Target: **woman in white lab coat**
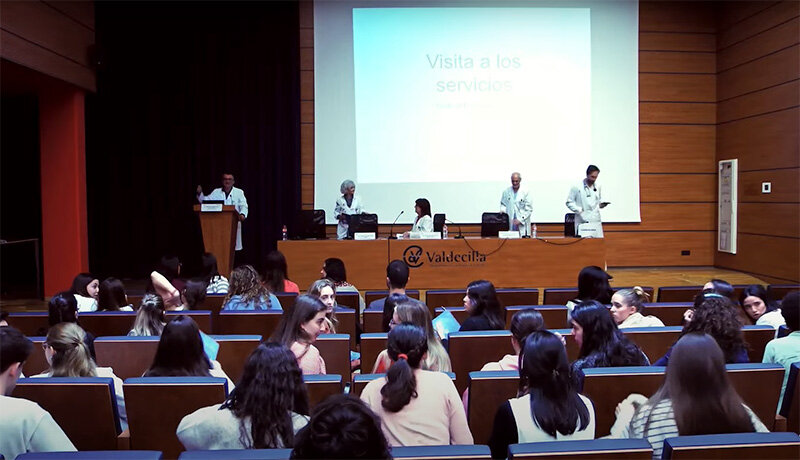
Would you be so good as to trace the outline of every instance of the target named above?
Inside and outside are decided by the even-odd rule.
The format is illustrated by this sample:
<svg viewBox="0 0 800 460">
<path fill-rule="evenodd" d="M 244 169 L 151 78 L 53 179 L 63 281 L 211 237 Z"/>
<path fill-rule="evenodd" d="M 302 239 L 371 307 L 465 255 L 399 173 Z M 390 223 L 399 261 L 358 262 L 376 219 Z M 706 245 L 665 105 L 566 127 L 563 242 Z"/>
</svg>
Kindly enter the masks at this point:
<svg viewBox="0 0 800 460">
<path fill-rule="evenodd" d="M 415 201 L 415 211 L 417 216 L 410 232 L 433 232 L 433 221 L 431 215 L 431 206 L 429 201 L 424 198 L 420 198 Z M 409 232 L 405 232 L 404 237 L 407 238 Z"/>
<path fill-rule="evenodd" d="M 341 240 L 346 238 L 348 233 L 349 224 L 347 220 L 347 215 L 359 214 L 363 212 L 363 205 L 359 196 L 355 196 L 355 183 L 348 179 L 341 184 L 340 189 L 342 196 L 337 199 L 334 212 L 334 217 L 338 220 L 337 233 L 337 238 Z"/>
</svg>

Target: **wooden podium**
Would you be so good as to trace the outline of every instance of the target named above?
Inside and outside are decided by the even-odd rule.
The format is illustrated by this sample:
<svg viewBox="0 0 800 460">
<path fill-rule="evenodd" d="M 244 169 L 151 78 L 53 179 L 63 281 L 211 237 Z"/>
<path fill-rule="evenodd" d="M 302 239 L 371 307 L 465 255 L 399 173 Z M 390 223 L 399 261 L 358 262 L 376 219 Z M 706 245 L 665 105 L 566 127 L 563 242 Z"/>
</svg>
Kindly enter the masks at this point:
<svg viewBox="0 0 800 460">
<path fill-rule="evenodd" d="M 195 204 L 193 208 L 198 214 L 201 226 L 205 251 L 212 253 L 216 257 L 219 273 L 229 279 L 233 268 L 234 254 L 238 224 L 238 213 L 234 205 L 216 205 L 216 210 L 203 210 L 201 204 Z"/>
</svg>

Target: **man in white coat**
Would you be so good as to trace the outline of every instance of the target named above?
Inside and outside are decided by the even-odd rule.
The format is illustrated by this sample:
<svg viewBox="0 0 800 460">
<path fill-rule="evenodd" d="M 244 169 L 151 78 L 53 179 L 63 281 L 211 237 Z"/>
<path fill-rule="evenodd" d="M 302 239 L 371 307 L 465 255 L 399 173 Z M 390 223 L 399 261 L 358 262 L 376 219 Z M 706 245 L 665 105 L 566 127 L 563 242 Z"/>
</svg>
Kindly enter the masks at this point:
<svg viewBox="0 0 800 460">
<path fill-rule="evenodd" d="M 222 175 L 222 187 L 214 189 L 209 195 L 204 195 L 202 187 L 198 184 L 197 191 L 197 199 L 202 204 L 204 200 L 223 201 L 225 205 L 234 205 L 239 215 L 235 250 L 239 252 L 242 248 L 242 241 L 241 237 L 242 223 L 247 217 L 248 211 L 248 206 L 246 198 L 242 189 L 234 187 L 234 174 L 226 173 Z"/>
<path fill-rule="evenodd" d="M 600 171 L 598 167 L 594 165 L 589 165 L 586 172 L 586 177 L 579 186 L 572 186 L 566 201 L 566 205 L 575 215 L 575 224 L 576 234 L 578 234 L 578 225 L 591 222 L 601 223 L 600 210 L 610 203 L 602 201 L 602 195 L 600 186 L 596 182 Z"/>
<path fill-rule="evenodd" d="M 501 199 L 501 211 L 509 215 L 509 229 L 513 231 L 518 230 L 521 236 L 531 236 L 531 224 L 530 220 L 532 212 L 532 203 L 529 195 L 529 191 L 521 186 L 521 176 L 519 172 L 514 172 L 511 176 L 511 186 L 503 192 Z"/>
</svg>

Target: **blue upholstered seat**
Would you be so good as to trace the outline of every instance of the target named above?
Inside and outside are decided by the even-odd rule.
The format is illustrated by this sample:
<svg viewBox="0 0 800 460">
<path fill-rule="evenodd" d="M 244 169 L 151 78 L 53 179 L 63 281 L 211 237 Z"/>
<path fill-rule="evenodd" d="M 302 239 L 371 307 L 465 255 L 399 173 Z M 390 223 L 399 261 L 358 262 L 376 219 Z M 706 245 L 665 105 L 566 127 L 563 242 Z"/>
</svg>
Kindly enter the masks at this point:
<svg viewBox="0 0 800 460">
<path fill-rule="evenodd" d="M 391 451 L 393 458 L 397 459 L 401 458 L 406 459 L 432 459 L 436 458 L 449 459 L 491 459 L 491 453 L 489 447 L 485 445 L 440 445 L 438 446 L 419 446 L 393 447 Z"/>
<path fill-rule="evenodd" d="M 250 460 L 286 460 L 290 458 L 292 449 L 249 449 L 245 450 L 218 450 L 188 451 L 182 452 L 179 457 L 179 460 L 227 460 L 231 459 Z"/>
<path fill-rule="evenodd" d="M 646 440 L 642 439 L 595 439 L 591 440 L 559 441 L 516 444 L 509 446 L 509 459 L 544 457 L 563 455 L 568 458 L 584 455 L 593 456 L 600 454 L 605 454 L 606 458 L 652 458 L 652 448 Z"/>
<path fill-rule="evenodd" d="M 27 453 L 17 456 L 17 460 L 59 460 L 63 459 L 70 460 L 104 460 L 108 459 L 123 460 L 158 460 L 162 459 L 162 453 L 158 451 L 131 450 L 110 450 L 106 451 L 89 451 L 67 452 L 45 452 Z"/>
<path fill-rule="evenodd" d="M 784 432 L 775 432 L 773 433 L 739 433 L 687 436 L 682 436 L 665 439 L 663 448 L 662 459 L 696 458 L 700 457 L 727 458 L 797 458 L 800 451 L 800 437 L 796 433 Z M 758 449 L 754 453 L 753 449 Z"/>
</svg>

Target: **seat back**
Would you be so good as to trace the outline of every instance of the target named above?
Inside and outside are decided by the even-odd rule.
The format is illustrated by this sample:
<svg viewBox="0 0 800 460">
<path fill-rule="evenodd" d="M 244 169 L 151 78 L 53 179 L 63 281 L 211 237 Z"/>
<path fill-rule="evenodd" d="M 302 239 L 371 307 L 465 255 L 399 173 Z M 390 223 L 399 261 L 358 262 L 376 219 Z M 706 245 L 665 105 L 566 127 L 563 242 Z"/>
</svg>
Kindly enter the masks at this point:
<svg viewBox="0 0 800 460">
<path fill-rule="evenodd" d="M 82 328 L 98 337 L 103 336 L 125 336 L 132 329 L 137 312 L 117 311 L 102 311 L 100 312 L 94 312 L 80 313 L 79 320 Z"/>
<path fill-rule="evenodd" d="M 564 237 L 576 237 L 575 228 L 575 213 L 566 213 L 564 219 Z"/>
<path fill-rule="evenodd" d="M 695 297 L 702 292 L 704 286 L 662 286 L 658 288 L 658 296 L 656 300 L 660 303 L 669 302 L 693 302 Z"/>
<path fill-rule="evenodd" d="M 668 459 L 672 460 L 701 458 L 708 459 L 797 459 L 800 451 L 800 438 L 796 433 L 780 432 L 773 433 L 738 433 L 688 436 L 681 436 L 665 439 L 663 448 L 662 459 Z"/>
<path fill-rule="evenodd" d="M 797 381 L 800 374 L 800 362 L 796 362 L 791 365 L 782 403 L 779 414 L 787 419 L 787 429 L 796 433 L 800 434 L 800 382 Z"/>
<path fill-rule="evenodd" d="M 498 237 L 498 233 L 501 231 L 505 231 L 509 229 L 509 219 L 508 214 L 501 212 L 483 212 L 481 220 L 481 237 Z"/>
<path fill-rule="evenodd" d="M 681 327 L 644 327 L 642 328 L 632 328 L 622 329 L 625 336 L 639 346 L 651 361 L 654 362 L 666 354 L 670 347 L 677 341 L 680 336 L 682 329 Z"/>
<path fill-rule="evenodd" d="M 293 221 L 289 232 L 291 239 L 326 239 L 325 220 L 325 210 L 321 209 L 316 209 L 312 210 L 299 210 L 295 211 Z"/>
<path fill-rule="evenodd" d="M 161 460 L 163 457 L 161 452 L 157 451 L 145 451 L 139 450 L 135 451 L 125 450 L 109 450 L 105 451 L 87 451 L 65 452 L 32 452 L 21 454 L 15 458 L 22 460 L 105 460 L 111 458 L 115 460 Z"/>
<path fill-rule="evenodd" d="M 388 340 L 388 333 L 381 332 L 379 333 L 371 333 L 361 334 L 361 341 L 360 345 L 361 349 L 361 365 L 362 373 L 370 373 L 374 366 L 376 360 L 379 354 L 386 349 Z"/>
<path fill-rule="evenodd" d="M 356 346 L 355 338 L 357 337 L 358 332 L 357 332 L 360 327 L 359 322 L 359 317 L 356 309 L 337 307 L 335 311 L 338 323 L 336 329 L 336 333 L 341 334 L 346 334 L 350 336 L 350 349 L 355 350 Z"/>
<path fill-rule="evenodd" d="M 494 415 L 499 407 L 507 400 L 516 397 L 519 387 L 519 375 L 517 371 L 484 371 L 482 372 L 469 372 L 468 377 L 468 410 L 467 417 L 469 426 L 476 444 L 484 444 L 488 442 L 493 427 Z"/>
<path fill-rule="evenodd" d="M 686 310 L 693 307 L 692 302 L 659 302 L 657 303 L 647 303 L 643 304 L 644 308 L 644 314 L 654 316 L 658 318 L 663 322 L 665 326 L 682 326 L 683 322 L 683 316 Z"/>
<path fill-rule="evenodd" d="M 515 354 L 511 342 L 511 335 L 509 331 L 471 331 L 469 332 L 458 332 L 449 334 L 449 353 L 453 372 L 456 374 L 456 386 L 460 395 L 467 388 L 469 372 L 478 371 L 488 362 L 500 361 L 505 354 Z"/>
<path fill-rule="evenodd" d="M 539 289 L 527 289 L 519 288 L 519 289 L 504 288 L 495 290 L 499 301 L 502 306 L 527 305 L 538 305 L 539 301 Z"/>
<path fill-rule="evenodd" d="M 270 337 L 277 328 L 283 316 L 283 312 L 276 310 L 241 310 L 237 311 L 221 311 L 217 321 L 218 325 L 217 329 L 217 333 L 221 335 L 260 335 L 264 337 Z"/>
<path fill-rule="evenodd" d="M 71 378 L 67 377 L 52 377 L 50 378 L 31 378 L 19 379 L 12 396 L 34 401 L 51 414 L 56 421 L 78 450 L 115 450 L 117 446 L 117 438 L 120 428 L 113 382 L 112 378 L 92 377 Z"/>
<path fill-rule="evenodd" d="M 359 310 L 360 306 L 360 298 L 358 293 L 354 292 L 336 292 L 336 302 L 340 307 L 351 308 L 349 309 Z"/>
<path fill-rule="evenodd" d="M 567 316 L 567 308 L 562 305 L 514 305 L 505 307 L 505 324 L 506 329 L 510 329 L 512 318 L 518 312 L 527 309 L 536 309 L 542 316 L 546 327 L 551 328 L 558 328 L 565 325 Z"/>
<path fill-rule="evenodd" d="M 461 306 L 462 307 L 438 307 L 435 309 L 434 316 L 435 317 L 441 314 L 445 309 L 449 311 L 459 323 L 459 324 L 463 324 L 470 316 L 465 307 Z"/>
<path fill-rule="evenodd" d="M 463 299 L 465 295 L 465 289 L 445 289 L 443 290 L 428 290 L 426 293 L 426 298 L 425 302 L 432 311 L 436 308 L 440 307 L 459 306 L 463 305 Z"/>
<path fill-rule="evenodd" d="M 27 376 L 31 376 L 39 374 L 49 369 L 49 365 L 47 362 L 46 357 L 42 345 L 46 341 L 46 337 L 42 336 L 29 336 L 28 339 L 32 341 L 34 345 L 32 352 L 28 357 L 23 366 L 23 374 Z"/>
<path fill-rule="evenodd" d="M 436 232 L 443 232 L 443 228 L 445 224 L 446 216 L 445 214 L 441 213 L 437 214 L 433 214 L 433 231 Z"/>
<path fill-rule="evenodd" d="M 259 335 L 215 335 L 210 337 L 219 343 L 219 348 L 216 359 L 221 365 L 225 372 L 235 384 L 239 384 L 247 360 L 249 356 L 258 346 L 263 338 Z"/>
<path fill-rule="evenodd" d="M 319 336 L 314 344 L 325 362 L 327 374 L 340 374 L 344 382 L 348 384 L 351 380 L 350 359 L 350 336 L 346 334 L 324 334 Z"/>
<path fill-rule="evenodd" d="M 176 435 L 176 430 L 182 418 L 200 408 L 221 403 L 226 399 L 227 385 L 225 378 L 209 377 L 146 377 L 126 379 L 123 385 L 130 433 L 130 448 L 136 450 L 155 450 L 162 451 L 165 458 L 176 458 L 184 449 Z"/>
<path fill-rule="evenodd" d="M 544 290 L 543 304 L 548 305 L 566 305 L 567 302 L 576 298 L 578 294 L 578 288 L 548 288 Z"/>
<path fill-rule="evenodd" d="M 796 291 L 800 291 L 800 284 L 772 284 L 768 286 L 768 294 L 771 299 L 778 300 L 782 300 L 785 295 L 791 292 Z"/>
<path fill-rule="evenodd" d="M 26 336 L 37 336 L 46 335 L 49 325 L 47 312 L 20 312 L 16 313 L 10 313 L 7 321 L 9 325 L 19 330 Z"/>
<path fill-rule="evenodd" d="M 155 356 L 160 337 L 156 336 L 136 337 L 120 336 L 98 337 L 94 343 L 97 359 L 97 366 L 112 367 L 116 375 L 123 380 L 127 378 L 140 377 L 151 365 Z"/>
<path fill-rule="evenodd" d="M 182 311 L 170 311 L 166 312 L 167 321 L 171 321 L 174 317 L 182 315 L 188 316 L 194 320 L 200 330 L 207 334 L 212 334 L 212 311 L 208 310 L 186 310 Z"/>
<path fill-rule="evenodd" d="M 278 299 L 282 309 L 287 314 L 291 312 L 298 296 L 298 294 L 293 292 L 289 293 L 285 292 L 279 292 L 274 294 Z"/>
<path fill-rule="evenodd" d="M 379 290 L 377 291 L 366 291 L 364 295 L 366 304 L 368 307 L 370 303 L 374 301 L 388 296 L 388 290 Z M 407 289 L 406 292 L 406 296 L 419 300 L 420 298 L 420 291 Z"/>
<path fill-rule="evenodd" d="M 773 427 L 785 370 L 782 365 L 758 363 L 748 363 L 744 364 L 726 364 L 727 374 L 732 384 L 744 402 L 761 420 L 769 429 Z"/>
<path fill-rule="evenodd" d="M 541 442 L 509 445 L 509 459 L 538 458 L 577 458 L 597 460 L 604 459 L 650 460 L 652 456 L 652 446 L 644 439 L 596 439 L 592 440 L 580 440 Z"/>
<path fill-rule="evenodd" d="M 383 310 L 365 309 L 363 313 L 363 329 L 364 333 L 371 333 L 384 332 L 383 317 Z"/>
<path fill-rule="evenodd" d="M 767 343 L 775 337 L 775 329 L 770 326 L 745 325 L 742 329 L 743 338 L 749 347 L 748 354 L 751 362 L 762 362 L 764 351 Z"/>
<path fill-rule="evenodd" d="M 616 367 L 614 368 L 596 368 L 582 369 L 585 375 L 582 394 L 591 399 L 594 405 L 596 426 L 595 437 L 607 436 L 615 420 L 615 407 L 631 393 L 638 393 L 650 398 L 663 383 L 665 367 Z"/>
<path fill-rule="evenodd" d="M 328 397 L 335 394 L 339 394 L 343 392 L 344 386 L 341 375 L 328 374 L 326 375 L 304 375 L 303 379 L 307 386 L 309 402 L 309 408 L 312 409 Z"/>
<path fill-rule="evenodd" d="M 187 451 L 181 453 L 179 460 L 228 460 L 232 459 L 245 460 L 290 460 L 292 449 L 286 448 L 282 449 L 251 449 L 209 450 Z"/>
<path fill-rule="evenodd" d="M 206 296 L 205 300 L 198 307 L 199 309 L 211 311 L 211 333 L 218 334 L 220 333 L 218 329 L 218 317 L 223 306 L 223 302 L 226 296 L 225 294 L 212 294 Z"/>
<path fill-rule="evenodd" d="M 485 445 L 439 445 L 437 446 L 396 446 L 391 449 L 393 459 L 421 460 L 430 459 L 451 459 L 468 460 L 491 459 L 491 453 L 489 447 Z"/>
</svg>

